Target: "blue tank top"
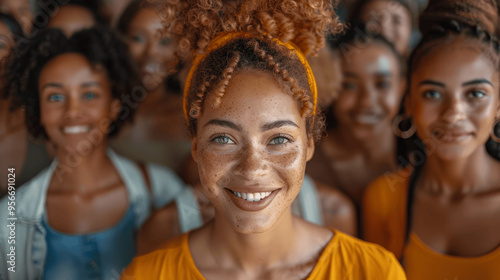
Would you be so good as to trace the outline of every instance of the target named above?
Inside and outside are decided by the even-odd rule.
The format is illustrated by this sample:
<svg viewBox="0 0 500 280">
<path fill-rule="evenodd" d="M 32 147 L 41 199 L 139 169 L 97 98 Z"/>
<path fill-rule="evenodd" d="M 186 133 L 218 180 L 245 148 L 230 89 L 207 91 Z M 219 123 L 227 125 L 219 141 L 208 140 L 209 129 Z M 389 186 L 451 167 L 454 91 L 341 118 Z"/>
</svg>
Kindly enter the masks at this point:
<svg viewBox="0 0 500 280">
<path fill-rule="evenodd" d="M 47 250 L 43 278 L 48 280 L 57 279 L 107 280 L 114 279 L 120 279 L 121 272 L 131 261 L 136 253 L 136 244 L 135 240 L 136 232 L 134 225 L 134 216 L 132 207 L 129 207 L 126 214 L 118 224 L 111 228 L 100 232 L 80 235 L 74 235 L 61 233 L 52 228 L 47 221 L 46 215 L 42 218 L 42 223 L 47 232 L 46 236 Z"/>
</svg>

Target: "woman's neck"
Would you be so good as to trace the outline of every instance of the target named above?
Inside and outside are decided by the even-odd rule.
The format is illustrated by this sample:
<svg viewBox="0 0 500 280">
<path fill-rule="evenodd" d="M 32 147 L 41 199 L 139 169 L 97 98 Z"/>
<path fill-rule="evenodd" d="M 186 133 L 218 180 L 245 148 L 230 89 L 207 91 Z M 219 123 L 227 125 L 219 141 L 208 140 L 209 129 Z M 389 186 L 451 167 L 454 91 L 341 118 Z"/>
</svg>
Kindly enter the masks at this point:
<svg viewBox="0 0 500 280">
<path fill-rule="evenodd" d="M 210 252 L 213 256 L 216 263 L 222 267 L 239 267 L 241 270 L 254 272 L 267 270 L 272 267 L 284 262 L 295 254 L 293 245 L 299 243 L 297 239 L 298 237 L 295 218 L 293 216 L 290 208 L 280 219 L 274 226 L 265 232 L 254 234 L 243 234 L 235 231 L 227 222 L 224 217 L 216 216 L 212 224 L 210 231 Z"/>
<path fill-rule="evenodd" d="M 449 195 L 460 195 L 473 194 L 485 191 L 491 184 L 490 175 L 492 166 L 498 166 L 497 162 L 487 154 L 486 148 L 482 146 L 470 156 L 464 159 L 452 160 L 441 160 L 435 154 L 428 156 L 423 167 L 421 178 L 423 178 L 420 185 L 422 190 L 433 193 Z"/>
<path fill-rule="evenodd" d="M 58 165 L 54 173 L 51 186 L 61 190 L 70 191 L 78 190 L 78 192 L 82 192 L 91 191 L 107 185 L 111 183 L 106 180 L 115 180 L 114 176 L 105 176 L 106 173 L 112 165 L 111 161 L 107 155 L 107 144 L 104 142 L 94 148 L 90 152 L 82 154 L 73 148 L 62 148 L 57 150 L 56 154 L 58 161 Z"/>
</svg>

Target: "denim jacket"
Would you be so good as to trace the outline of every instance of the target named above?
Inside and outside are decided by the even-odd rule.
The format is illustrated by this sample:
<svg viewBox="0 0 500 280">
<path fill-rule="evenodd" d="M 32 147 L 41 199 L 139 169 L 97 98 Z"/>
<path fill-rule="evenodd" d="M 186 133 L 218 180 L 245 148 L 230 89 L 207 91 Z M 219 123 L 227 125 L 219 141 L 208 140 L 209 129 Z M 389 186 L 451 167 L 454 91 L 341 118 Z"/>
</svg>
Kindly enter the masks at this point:
<svg viewBox="0 0 500 280">
<path fill-rule="evenodd" d="M 10 217 L 8 209 L 9 195 L 3 198 L 0 202 L 0 280 L 12 279 L 21 280 L 41 279 L 45 262 L 46 251 L 45 230 L 42 224 L 42 217 L 45 211 L 46 194 L 51 179 L 58 164 L 55 159 L 50 166 L 24 185 L 15 195 L 15 215 Z M 171 171 L 164 167 L 152 164 L 146 165 L 151 187 L 152 195 L 148 190 L 144 176 L 138 165 L 108 149 L 107 154 L 121 177 L 128 191 L 130 204 L 134 212 L 135 226 L 137 230 L 149 216 L 153 208 L 158 208 L 172 201 L 175 197 L 184 187 L 184 183 Z M 9 271 L 12 266 L 8 263 L 11 258 L 10 246 L 15 246 L 15 272 Z M 9 235 L 15 235 L 15 244 L 9 244 Z M 11 222 L 15 222 L 15 228 L 12 232 L 8 226 Z M 18 220 L 7 220 L 12 217 Z"/>
</svg>

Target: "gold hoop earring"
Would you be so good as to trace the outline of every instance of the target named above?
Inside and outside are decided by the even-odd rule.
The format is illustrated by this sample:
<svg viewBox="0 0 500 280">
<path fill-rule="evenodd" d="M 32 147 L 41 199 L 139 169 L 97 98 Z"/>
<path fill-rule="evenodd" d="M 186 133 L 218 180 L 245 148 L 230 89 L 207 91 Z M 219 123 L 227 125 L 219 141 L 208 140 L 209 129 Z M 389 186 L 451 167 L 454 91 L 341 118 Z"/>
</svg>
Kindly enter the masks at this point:
<svg viewBox="0 0 500 280">
<path fill-rule="evenodd" d="M 414 135 L 416 131 L 416 128 L 411 118 L 412 117 L 407 117 L 403 114 L 399 114 L 401 115 L 396 116 L 394 120 L 393 119 L 392 127 L 393 133 L 397 136 L 403 139 L 407 139 Z M 412 125 L 406 130 L 405 131 L 401 130 L 400 125 L 400 124 L 405 121 L 409 121 Z"/>
<path fill-rule="evenodd" d="M 500 120 L 497 120 L 493 126 L 491 132 L 490 131 L 490 136 L 492 140 L 498 143 L 500 143 Z"/>
</svg>

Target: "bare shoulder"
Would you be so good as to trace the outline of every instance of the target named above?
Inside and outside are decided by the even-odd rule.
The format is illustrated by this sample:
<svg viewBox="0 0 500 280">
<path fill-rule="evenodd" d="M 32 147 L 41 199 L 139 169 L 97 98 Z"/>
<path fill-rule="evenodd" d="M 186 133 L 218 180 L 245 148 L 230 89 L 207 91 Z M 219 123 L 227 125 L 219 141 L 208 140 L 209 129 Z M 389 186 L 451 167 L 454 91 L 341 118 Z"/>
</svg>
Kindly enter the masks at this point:
<svg viewBox="0 0 500 280">
<path fill-rule="evenodd" d="M 146 254 L 154 250 L 171 238 L 181 234 L 178 219 L 178 214 L 175 201 L 174 201 L 159 209 L 152 214 L 140 228 L 137 239 L 137 251 L 138 255 Z"/>
<path fill-rule="evenodd" d="M 314 180 L 315 185 L 318 192 L 321 198 L 322 202 L 325 202 L 325 207 L 326 205 L 329 209 L 342 210 L 350 210 L 348 209 L 354 210 L 354 203 L 350 200 L 348 196 L 338 189 L 333 186 L 327 185 L 316 180 Z"/>
<path fill-rule="evenodd" d="M 332 227 L 350 235 L 355 236 L 357 235 L 357 217 L 355 205 L 346 195 L 339 190 L 331 186 L 326 185 L 316 181 L 315 182 L 316 187 L 319 194 L 323 216 L 324 224 L 329 227 Z"/>
</svg>

